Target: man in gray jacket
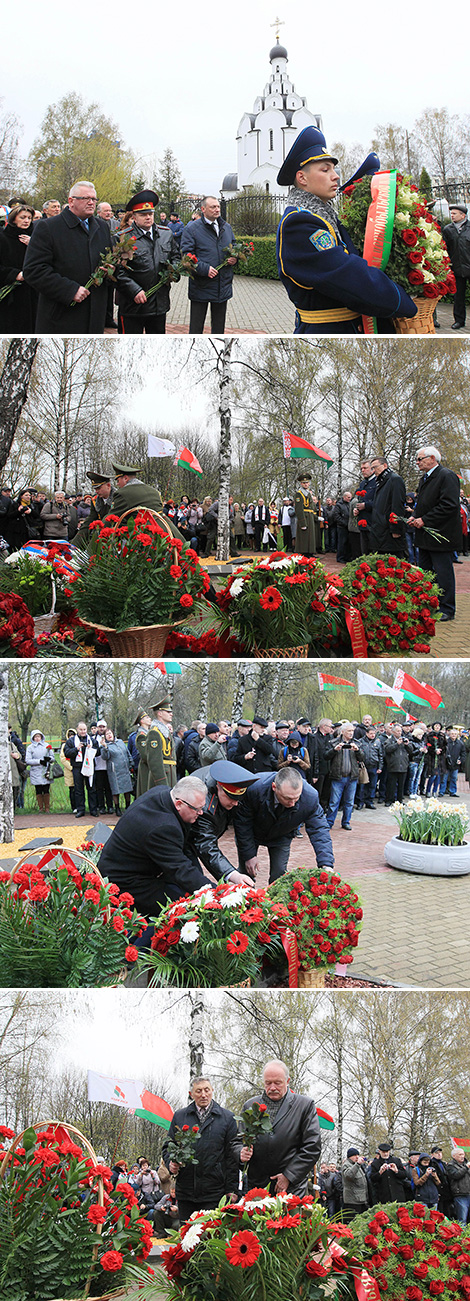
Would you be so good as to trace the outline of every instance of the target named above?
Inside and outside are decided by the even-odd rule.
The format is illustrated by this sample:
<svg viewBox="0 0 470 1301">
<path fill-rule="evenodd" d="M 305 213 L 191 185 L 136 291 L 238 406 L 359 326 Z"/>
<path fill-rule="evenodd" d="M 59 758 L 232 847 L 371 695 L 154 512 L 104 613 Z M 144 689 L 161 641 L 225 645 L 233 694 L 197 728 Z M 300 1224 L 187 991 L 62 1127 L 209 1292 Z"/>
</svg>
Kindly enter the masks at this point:
<svg viewBox="0 0 470 1301">
<path fill-rule="evenodd" d="M 263 1072 L 264 1088 L 262 1094 L 245 1101 L 244 1107 L 251 1107 L 255 1101 L 266 1105 L 273 1130 L 258 1137 L 252 1147 L 242 1144 L 239 1154 L 241 1164 L 248 1162 L 248 1188 L 267 1187 L 277 1196 L 289 1192 L 301 1196 L 306 1195 L 308 1175 L 313 1172 L 321 1151 L 321 1140 L 319 1122 L 314 1101 L 306 1096 L 293 1092 L 289 1087 L 289 1072 L 286 1064 L 278 1060 L 267 1062 Z"/>
<path fill-rule="evenodd" d="M 346 1159 L 342 1167 L 343 1191 L 343 1210 L 342 1217 L 345 1222 L 367 1210 L 369 1203 L 368 1187 L 364 1158 L 360 1154 L 358 1148 L 350 1147 L 347 1151 Z"/>
</svg>

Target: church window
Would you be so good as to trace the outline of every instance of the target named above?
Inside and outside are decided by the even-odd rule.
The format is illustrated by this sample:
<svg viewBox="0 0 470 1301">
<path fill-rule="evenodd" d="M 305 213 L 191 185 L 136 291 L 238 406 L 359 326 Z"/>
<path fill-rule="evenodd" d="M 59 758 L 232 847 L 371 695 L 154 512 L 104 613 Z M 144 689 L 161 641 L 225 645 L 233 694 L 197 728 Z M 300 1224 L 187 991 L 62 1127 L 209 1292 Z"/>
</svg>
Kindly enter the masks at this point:
<svg viewBox="0 0 470 1301">
<path fill-rule="evenodd" d="M 274 147 L 273 136 L 273 130 L 269 130 L 269 150 L 272 151 Z"/>
</svg>

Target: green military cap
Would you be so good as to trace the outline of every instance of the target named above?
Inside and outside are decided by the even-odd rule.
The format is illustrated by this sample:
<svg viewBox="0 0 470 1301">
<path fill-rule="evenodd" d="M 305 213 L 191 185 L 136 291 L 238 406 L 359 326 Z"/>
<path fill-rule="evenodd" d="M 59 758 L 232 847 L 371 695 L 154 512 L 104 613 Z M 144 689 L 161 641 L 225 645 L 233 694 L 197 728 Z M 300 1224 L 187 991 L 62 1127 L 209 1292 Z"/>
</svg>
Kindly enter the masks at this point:
<svg viewBox="0 0 470 1301">
<path fill-rule="evenodd" d="M 150 704 L 149 708 L 156 710 L 162 708 L 173 709 L 172 703 L 167 694 L 164 697 Z"/>
<path fill-rule="evenodd" d="M 140 467 L 132 466 L 127 466 L 121 463 L 112 462 L 112 468 L 115 476 L 126 475 L 137 475 L 140 471 Z"/>
<path fill-rule="evenodd" d="M 98 487 L 107 482 L 111 482 L 112 477 L 112 471 L 105 472 L 93 471 L 91 470 L 86 472 L 86 476 L 95 487 Z"/>
<path fill-rule="evenodd" d="M 131 725 L 134 728 L 138 728 L 141 724 L 143 717 L 147 716 L 149 710 L 141 708 L 139 709 L 135 719 Z"/>
</svg>

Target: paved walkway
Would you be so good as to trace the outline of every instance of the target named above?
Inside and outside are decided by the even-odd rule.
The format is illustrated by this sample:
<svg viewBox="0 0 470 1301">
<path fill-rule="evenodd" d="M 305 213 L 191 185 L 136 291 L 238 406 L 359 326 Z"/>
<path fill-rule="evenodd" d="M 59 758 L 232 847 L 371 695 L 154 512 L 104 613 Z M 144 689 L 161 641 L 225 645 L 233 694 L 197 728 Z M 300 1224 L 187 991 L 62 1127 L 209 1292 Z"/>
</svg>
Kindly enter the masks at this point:
<svg viewBox="0 0 470 1301">
<path fill-rule="evenodd" d="M 226 334 L 292 335 L 294 330 L 294 310 L 280 281 L 263 280 L 252 277 L 236 276 L 234 282 L 234 295 L 227 305 Z M 167 317 L 167 333 L 188 333 L 189 321 L 189 308 L 187 278 L 185 277 L 171 287 L 171 307 Z M 470 334 L 470 319 L 464 330 L 452 332 L 453 312 L 451 304 L 440 304 L 438 308 L 438 318 L 442 327 L 437 332 L 438 337 L 449 334 L 456 338 Z M 207 323 L 205 333 L 211 332 Z"/>
<path fill-rule="evenodd" d="M 453 659 L 468 658 L 470 651 L 470 557 L 460 557 L 463 563 L 454 565 L 456 581 L 457 607 L 455 620 L 437 624 L 435 637 L 430 640 L 430 659 Z M 239 560 L 235 560 L 219 566 L 209 560 L 201 562 L 215 580 L 220 575 L 222 580 L 243 561 L 253 558 L 253 553 L 244 550 Z M 340 574 L 343 566 L 338 564 L 333 553 L 323 553 L 320 558 L 330 573 Z M 396 658 L 396 656 L 387 656 L 385 651 L 380 658 Z M 255 553 L 255 558 L 262 559 L 261 553 Z"/>
<path fill-rule="evenodd" d="M 364 905 L 364 922 L 355 959 L 346 974 L 370 980 L 385 980 L 406 988 L 441 988 L 470 989 L 470 947 L 468 941 L 470 926 L 470 877 L 450 878 L 422 877 L 388 868 L 384 861 L 383 851 L 386 841 L 396 834 L 396 821 L 388 809 L 379 805 L 376 811 L 354 812 L 351 834 L 342 830 L 338 820 L 332 833 L 336 864 L 339 873 L 354 886 Z M 94 821 L 86 817 L 78 825 L 72 815 L 57 814 L 57 819 L 33 814 L 17 818 L 17 845 L 0 845 L 0 863 L 13 865 L 13 854 L 35 834 L 59 834 L 70 847 L 77 846 L 90 832 Z M 290 861 L 292 868 L 312 862 L 313 852 L 304 831 L 302 838 L 293 840 Z M 229 831 L 220 842 L 231 862 L 237 862 L 233 833 Z M 267 885 L 268 859 L 266 850 L 260 849 L 260 885 Z M 459 778 L 459 794 L 470 810 L 470 792 L 464 778 Z M 112 827 L 117 822 L 114 817 L 101 819 Z"/>
</svg>

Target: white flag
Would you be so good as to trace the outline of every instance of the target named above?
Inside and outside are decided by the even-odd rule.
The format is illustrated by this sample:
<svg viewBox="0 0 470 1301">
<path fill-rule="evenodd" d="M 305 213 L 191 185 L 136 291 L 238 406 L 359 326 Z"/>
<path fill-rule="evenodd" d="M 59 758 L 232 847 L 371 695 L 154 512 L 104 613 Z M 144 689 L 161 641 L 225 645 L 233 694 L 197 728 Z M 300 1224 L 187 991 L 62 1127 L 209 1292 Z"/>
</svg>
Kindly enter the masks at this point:
<svg viewBox="0 0 470 1301">
<path fill-rule="evenodd" d="M 403 698 L 403 693 L 393 687 L 389 686 L 378 679 L 357 669 L 357 673 L 358 695 L 370 695 L 383 698 L 388 697 L 394 700 L 397 705 L 401 705 Z"/>
<path fill-rule="evenodd" d="M 175 453 L 175 446 L 171 441 L 153 435 L 149 433 L 148 436 L 148 455 L 151 457 L 163 457 L 171 455 Z"/>
<path fill-rule="evenodd" d="M 142 1094 L 144 1090 L 143 1082 L 130 1079 L 120 1079 L 105 1076 L 89 1070 L 88 1075 L 88 1101 L 103 1101 L 126 1109 L 140 1107 Z"/>
</svg>

